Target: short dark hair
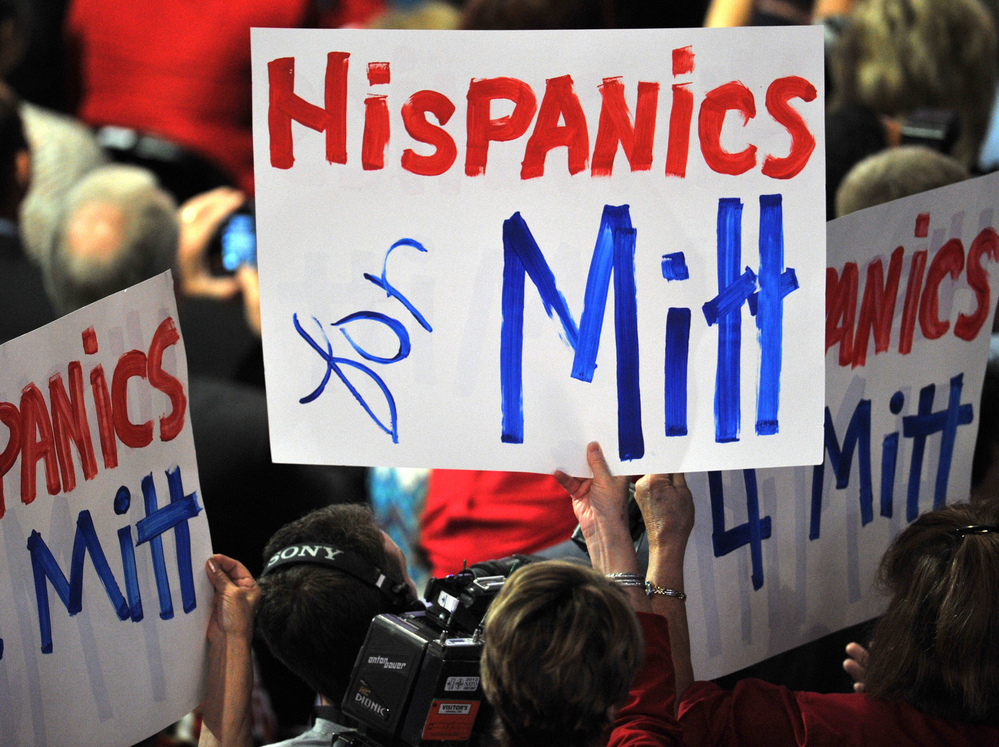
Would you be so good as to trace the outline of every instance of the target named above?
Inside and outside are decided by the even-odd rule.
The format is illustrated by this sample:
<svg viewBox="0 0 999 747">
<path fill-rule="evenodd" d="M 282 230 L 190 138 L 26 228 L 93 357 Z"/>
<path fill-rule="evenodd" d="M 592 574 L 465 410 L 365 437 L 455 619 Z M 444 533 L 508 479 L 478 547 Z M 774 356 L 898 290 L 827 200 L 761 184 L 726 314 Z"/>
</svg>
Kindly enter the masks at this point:
<svg viewBox="0 0 999 747">
<path fill-rule="evenodd" d="M 909 704 L 923 712 L 966 722 L 999 725 L 999 532 L 959 534 L 958 527 L 999 523 L 999 508 L 994 500 L 975 505 L 960 503 L 922 515 L 893 541 L 880 563 L 879 584 L 892 595 L 889 606 L 879 623 L 870 646 L 865 689 L 871 696 Z"/>
<path fill-rule="evenodd" d="M 280 567 L 260 579 L 262 598 L 257 617 L 257 628 L 275 656 L 317 692 L 336 705 L 342 700 L 357 656 L 372 619 L 379 614 L 398 611 L 379 590 L 338 570 L 310 564 Z M 356 504 L 341 504 L 322 508 L 284 526 L 271 537 L 264 550 L 264 562 L 277 552 L 291 545 L 308 542 L 329 544 L 354 553 L 396 579 L 403 577 L 397 561 L 385 552 L 383 537 L 368 506 Z"/>
<path fill-rule="evenodd" d="M 643 639 L 638 620 L 620 588 L 591 568 L 564 561 L 545 561 L 524 566 L 512 575 L 490 607 L 486 617 L 481 668 L 483 690 L 496 713 L 496 738 L 507 747 L 579 747 L 601 743 L 610 724 L 609 710 L 623 701 L 644 655 Z"/>
</svg>

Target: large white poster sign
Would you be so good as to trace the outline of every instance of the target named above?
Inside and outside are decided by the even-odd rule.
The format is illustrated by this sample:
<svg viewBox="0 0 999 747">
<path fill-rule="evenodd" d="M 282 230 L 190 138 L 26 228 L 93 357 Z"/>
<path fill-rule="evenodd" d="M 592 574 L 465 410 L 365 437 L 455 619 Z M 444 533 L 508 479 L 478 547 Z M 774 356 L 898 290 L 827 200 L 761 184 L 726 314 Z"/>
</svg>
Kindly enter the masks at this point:
<svg viewBox="0 0 999 747">
<path fill-rule="evenodd" d="M 202 568 L 212 549 L 201 499 L 189 413 L 186 356 L 178 328 L 172 281 L 169 272 L 0 346 L 0 688 L 0 745 L 131 745 L 163 728 L 190 711 L 201 699 L 206 630 L 214 593 Z"/>
<path fill-rule="evenodd" d="M 818 28 L 505 33 L 253 30 L 254 135 L 264 348 L 273 455 L 283 462 L 585 472 L 585 443 L 597 438 L 621 470 L 741 468 L 815 463 L 822 453 L 822 326 L 825 287 L 822 33 Z"/>
<path fill-rule="evenodd" d="M 687 603 L 697 678 L 720 676 L 881 613 L 884 601 L 872 586 L 877 564 L 892 538 L 921 513 L 968 497 L 981 394 L 999 277 L 999 237 L 996 233 L 999 177 L 989 176 L 866 210 L 829 223 L 827 268 L 825 455 L 820 467 L 700 474 L 692 480 L 698 515 L 686 568 L 692 593 Z"/>
</svg>

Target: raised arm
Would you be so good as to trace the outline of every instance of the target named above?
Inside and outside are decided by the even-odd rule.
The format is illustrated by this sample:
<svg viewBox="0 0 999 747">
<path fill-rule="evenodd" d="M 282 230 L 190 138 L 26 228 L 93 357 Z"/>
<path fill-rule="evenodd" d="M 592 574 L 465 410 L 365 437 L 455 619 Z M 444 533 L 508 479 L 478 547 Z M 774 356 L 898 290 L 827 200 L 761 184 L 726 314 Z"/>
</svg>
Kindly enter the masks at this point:
<svg viewBox="0 0 999 747">
<path fill-rule="evenodd" d="M 694 679 L 691 660 L 685 597 L 678 596 L 685 593 L 683 573 L 686 546 L 694 523 L 694 509 L 692 497 L 683 474 L 645 475 L 637 484 L 635 496 L 644 517 L 649 543 L 649 564 L 646 578 L 658 592 L 651 595 L 652 610 L 667 618 L 676 682 L 676 704 Z"/>
<path fill-rule="evenodd" d="M 249 571 L 239 562 L 224 555 L 216 554 L 206 562 L 206 572 L 215 588 L 214 606 L 208 630 L 209 650 L 209 662 L 205 701 L 203 705 L 203 724 L 199 745 L 203 747 L 252 747 L 251 710 L 251 698 L 253 685 L 252 646 L 254 618 L 260 599 L 260 590 Z"/>
<path fill-rule="evenodd" d="M 593 478 L 575 478 L 557 470 L 554 476 L 567 491 L 572 499 L 572 505 L 584 537 L 593 567 L 606 574 L 618 573 L 639 574 L 639 566 L 629 529 L 627 511 L 628 491 L 630 478 L 612 476 L 599 444 L 592 442 L 587 446 L 587 460 L 593 474 Z M 633 608 L 640 612 L 648 612 L 652 609 L 643 587 L 624 587 Z"/>
</svg>

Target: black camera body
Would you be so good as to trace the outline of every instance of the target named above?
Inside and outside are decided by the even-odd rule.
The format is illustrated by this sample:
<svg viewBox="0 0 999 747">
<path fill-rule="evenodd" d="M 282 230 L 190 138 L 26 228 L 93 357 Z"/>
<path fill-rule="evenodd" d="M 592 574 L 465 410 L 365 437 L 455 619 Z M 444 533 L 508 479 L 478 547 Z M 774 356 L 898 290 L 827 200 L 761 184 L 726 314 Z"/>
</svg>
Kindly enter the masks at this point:
<svg viewBox="0 0 999 747">
<path fill-rule="evenodd" d="M 524 555 L 478 564 L 449 577 L 429 580 L 425 594 L 428 604 L 426 611 L 379 615 L 372 621 L 355 665 L 340 711 L 353 723 L 354 734 L 341 734 L 339 744 L 381 747 L 428 747 L 432 745 L 476 745 L 488 734 L 492 714 L 482 689 L 479 666 L 482 649 L 481 626 L 488 606 L 502 588 L 509 573 L 531 559 Z"/>
</svg>

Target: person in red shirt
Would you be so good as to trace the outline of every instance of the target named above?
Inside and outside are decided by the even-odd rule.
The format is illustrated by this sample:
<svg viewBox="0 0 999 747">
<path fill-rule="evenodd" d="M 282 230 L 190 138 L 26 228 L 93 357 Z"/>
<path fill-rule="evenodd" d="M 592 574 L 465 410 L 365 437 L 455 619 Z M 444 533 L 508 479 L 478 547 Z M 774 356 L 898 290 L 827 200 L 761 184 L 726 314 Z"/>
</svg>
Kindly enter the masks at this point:
<svg viewBox="0 0 999 747">
<path fill-rule="evenodd" d="M 729 692 L 710 682 L 694 682 L 683 603 L 675 601 L 670 631 L 683 745 L 754 746 L 831 745 L 999 745 L 999 561 L 999 501 L 985 501 L 976 505 L 956 504 L 921 516 L 895 539 L 880 562 L 880 581 L 891 597 L 869 647 L 863 692 L 836 694 L 797 692 L 758 680 L 742 680 Z M 682 585 L 684 551 L 693 521 L 693 503 L 676 502 L 676 490 L 662 475 L 639 480 L 635 494 L 646 520 L 650 549 L 649 582 Z M 684 520 L 661 522 L 647 518 L 658 514 L 654 504 L 665 501 L 675 502 Z"/>
<path fill-rule="evenodd" d="M 519 553 L 532 554 L 569 539 L 577 523 L 563 488 L 552 476 L 539 474 L 461 470 L 431 470 L 425 504 L 420 523 L 420 545 L 425 552 L 434 576 L 441 577 L 461 569 L 464 562 L 469 564 Z"/>
<path fill-rule="evenodd" d="M 289 28 L 364 24 L 384 9 L 385 0 L 347 0 L 331 3 L 314 0 L 223 0 L 144 2 L 115 2 L 111 0 L 71 0 L 63 23 L 70 105 L 81 120 L 96 128 L 104 128 L 102 142 L 116 150 L 132 150 L 151 169 L 157 159 L 182 159 L 170 146 L 207 161 L 245 193 L 253 195 L 251 111 L 250 27 Z M 225 182 L 211 181 L 194 186 L 185 194 L 175 194 L 179 201 Z M 136 138 L 148 137 L 143 146 Z"/>
</svg>

